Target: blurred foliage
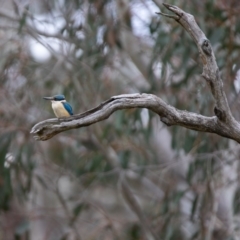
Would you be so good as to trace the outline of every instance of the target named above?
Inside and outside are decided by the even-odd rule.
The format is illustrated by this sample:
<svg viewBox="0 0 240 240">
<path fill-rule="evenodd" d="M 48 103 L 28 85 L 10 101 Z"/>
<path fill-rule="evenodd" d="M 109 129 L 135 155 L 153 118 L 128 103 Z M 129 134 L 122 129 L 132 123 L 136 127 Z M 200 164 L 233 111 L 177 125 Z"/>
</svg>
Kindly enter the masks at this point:
<svg viewBox="0 0 240 240">
<path fill-rule="evenodd" d="M 128 239 L 132 240 L 149 239 L 176 240 L 185 239 L 237 239 L 240 233 L 239 226 L 240 220 L 238 172 L 239 148 L 237 144 L 216 135 L 196 132 L 176 126 L 168 128 L 160 123 L 158 116 L 138 109 L 122 110 L 115 113 L 107 120 L 85 128 L 64 132 L 45 142 L 36 142 L 30 134 L 31 126 L 43 120 L 54 116 L 49 103 L 41 97 L 62 93 L 72 105 L 76 114 L 94 107 L 114 95 L 135 92 L 148 92 L 156 95 L 177 108 L 209 116 L 213 115 L 214 101 L 207 85 L 201 75 L 202 68 L 197 49 L 193 41 L 177 22 L 155 14 L 160 6 L 162 11 L 167 12 L 158 1 L 138 0 L 120 0 L 28 1 L 2 1 L 0 32 L 0 102 L 1 119 L 0 124 L 0 239 Z M 224 83 L 224 88 L 235 119 L 240 120 L 238 108 L 240 79 L 239 37 L 240 23 L 240 2 L 236 0 L 190 0 L 180 1 L 168 0 L 168 4 L 174 4 L 192 14 L 211 42 Z M 123 190 L 122 178 L 127 182 L 128 190 Z M 213 222 L 213 215 L 218 221 Z"/>
</svg>

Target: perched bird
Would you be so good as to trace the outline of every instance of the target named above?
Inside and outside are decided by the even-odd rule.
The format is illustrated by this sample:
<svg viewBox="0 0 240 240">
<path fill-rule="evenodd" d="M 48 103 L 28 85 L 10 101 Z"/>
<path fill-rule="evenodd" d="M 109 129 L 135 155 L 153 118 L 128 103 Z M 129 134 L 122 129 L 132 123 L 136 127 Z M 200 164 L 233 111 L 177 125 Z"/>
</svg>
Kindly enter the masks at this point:
<svg viewBox="0 0 240 240">
<path fill-rule="evenodd" d="M 73 113 L 71 105 L 67 102 L 66 103 L 65 96 L 63 95 L 56 95 L 52 97 L 42 97 L 47 100 L 51 100 L 52 104 L 52 108 L 57 118 L 68 117 L 72 115 L 73 115 Z"/>
</svg>

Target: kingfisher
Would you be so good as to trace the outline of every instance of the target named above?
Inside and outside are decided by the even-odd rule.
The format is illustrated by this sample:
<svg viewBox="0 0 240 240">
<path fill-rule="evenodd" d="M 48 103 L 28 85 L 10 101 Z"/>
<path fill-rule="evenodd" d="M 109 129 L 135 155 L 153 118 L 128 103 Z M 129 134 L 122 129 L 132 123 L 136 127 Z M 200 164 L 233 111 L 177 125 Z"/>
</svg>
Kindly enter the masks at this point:
<svg viewBox="0 0 240 240">
<path fill-rule="evenodd" d="M 42 97 L 47 100 L 51 100 L 52 104 L 52 108 L 57 118 L 68 117 L 72 115 L 73 115 L 73 111 L 71 106 L 67 101 L 66 103 L 65 96 L 63 95 L 54 95 L 56 96 L 48 97 Z"/>
</svg>

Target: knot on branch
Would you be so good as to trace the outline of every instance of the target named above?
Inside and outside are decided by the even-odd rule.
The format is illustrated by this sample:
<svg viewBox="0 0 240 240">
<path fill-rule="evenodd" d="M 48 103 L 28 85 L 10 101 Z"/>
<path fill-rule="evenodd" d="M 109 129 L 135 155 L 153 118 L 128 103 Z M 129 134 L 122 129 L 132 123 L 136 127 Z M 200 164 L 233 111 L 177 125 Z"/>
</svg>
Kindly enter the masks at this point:
<svg viewBox="0 0 240 240">
<path fill-rule="evenodd" d="M 201 46 L 203 51 L 207 56 L 211 56 L 212 54 L 212 48 L 209 40 L 207 39 L 205 39 L 202 44 L 202 46 Z"/>
<path fill-rule="evenodd" d="M 226 113 L 218 108 L 218 107 L 215 106 L 214 108 L 214 112 L 217 117 L 220 121 L 225 122 L 226 120 Z"/>
<path fill-rule="evenodd" d="M 160 115 L 160 120 L 165 124 L 168 126 L 171 126 L 172 124 L 170 120 L 166 117 L 161 117 Z"/>
</svg>

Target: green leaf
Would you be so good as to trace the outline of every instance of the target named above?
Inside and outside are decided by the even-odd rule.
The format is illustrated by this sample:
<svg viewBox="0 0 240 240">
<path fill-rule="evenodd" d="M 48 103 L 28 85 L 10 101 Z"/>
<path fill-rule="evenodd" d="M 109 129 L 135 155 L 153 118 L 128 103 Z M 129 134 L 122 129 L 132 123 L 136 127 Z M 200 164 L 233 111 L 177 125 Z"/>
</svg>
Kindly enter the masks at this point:
<svg viewBox="0 0 240 240">
<path fill-rule="evenodd" d="M 12 190 L 10 174 L 10 169 L 8 169 L 4 167 L 5 157 L 7 153 L 11 142 L 12 134 L 4 134 L 6 135 L 2 135 L 0 139 L 0 209 L 7 210 L 9 206 L 11 195 L 12 197 Z"/>
</svg>

